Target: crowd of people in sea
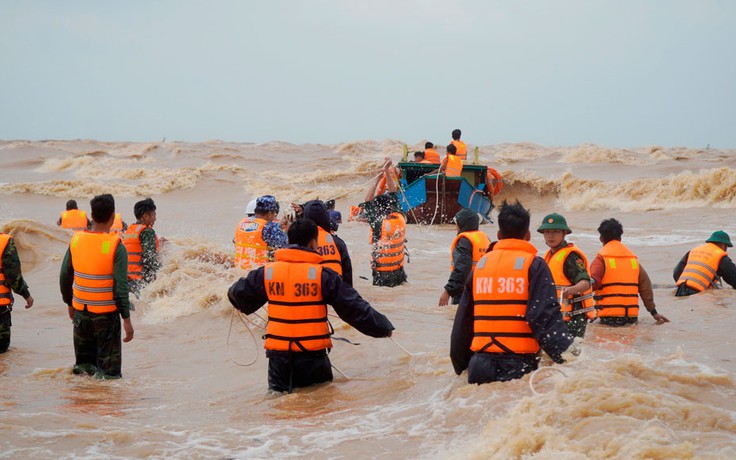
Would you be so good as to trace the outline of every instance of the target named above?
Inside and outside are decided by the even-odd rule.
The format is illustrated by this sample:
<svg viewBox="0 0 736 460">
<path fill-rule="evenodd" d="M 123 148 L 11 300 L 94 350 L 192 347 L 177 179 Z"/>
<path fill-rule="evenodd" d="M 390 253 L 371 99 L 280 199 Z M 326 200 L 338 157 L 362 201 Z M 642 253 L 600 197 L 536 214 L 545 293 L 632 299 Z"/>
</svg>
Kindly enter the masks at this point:
<svg viewBox="0 0 736 460">
<path fill-rule="evenodd" d="M 450 340 L 450 359 L 458 376 L 467 370 L 467 382 L 477 384 L 518 379 L 538 368 L 542 350 L 556 363 L 570 362 L 580 355 L 587 324 L 596 321 L 607 327 L 634 326 L 639 320 L 640 302 L 658 325 L 670 322 L 656 307 L 652 282 L 637 256 L 623 242 L 623 225 L 614 218 L 604 219 L 597 229 L 602 247 L 592 260 L 566 238 L 573 232 L 564 216 L 554 212 L 545 216 L 536 228 L 549 248 L 542 258 L 531 242 L 531 216 L 520 202 L 503 201 L 498 211 L 496 240 L 480 229 L 481 215 L 464 207 L 452 219 L 458 231 L 450 247 L 450 275 L 439 293 L 438 306 L 457 305 Z M 376 338 L 391 337 L 394 327 L 389 319 L 370 305 L 354 288 L 352 263 L 346 242 L 337 234 L 342 218 L 334 200 L 293 203 L 285 213 L 274 195 L 262 195 L 247 204 L 245 217 L 235 226 L 233 265 L 244 273 L 226 293 L 233 308 L 247 315 L 269 305 L 264 346 L 268 360 L 268 389 L 277 392 L 291 392 L 296 388 L 330 381 L 334 378 L 328 352 L 333 347 L 327 305 L 331 305 L 339 317 L 361 333 Z M 90 215 L 79 209 L 76 200 L 69 200 L 56 225 L 74 232 L 60 267 L 60 293 L 73 327 L 75 361 L 71 373 L 90 375 L 102 380 L 122 377 L 122 343 L 134 339 L 131 296 L 137 297 L 161 267 L 160 251 L 166 240 L 155 234 L 156 206 L 151 197 L 134 203 L 135 223 L 128 225 L 116 210 L 113 195 L 101 194 L 90 200 Z M 358 208 L 370 231 L 372 284 L 389 288 L 407 283 L 406 264 L 407 219 L 401 203 L 399 176 L 390 158 L 386 159 Z M 726 252 L 733 245 L 727 233 L 718 229 L 700 245 L 687 252 L 673 270 L 677 296 L 686 296 L 721 287 L 723 282 L 736 289 L 736 266 Z M 0 233 L 0 354 L 9 350 L 13 293 L 25 299 L 27 309 L 35 303 L 24 277 L 13 236 Z M 468 152 L 459 130 L 454 130 L 442 160 L 431 142 L 414 155 L 415 162 L 437 164 L 437 175 L 460 176 Z"/>
</svg>

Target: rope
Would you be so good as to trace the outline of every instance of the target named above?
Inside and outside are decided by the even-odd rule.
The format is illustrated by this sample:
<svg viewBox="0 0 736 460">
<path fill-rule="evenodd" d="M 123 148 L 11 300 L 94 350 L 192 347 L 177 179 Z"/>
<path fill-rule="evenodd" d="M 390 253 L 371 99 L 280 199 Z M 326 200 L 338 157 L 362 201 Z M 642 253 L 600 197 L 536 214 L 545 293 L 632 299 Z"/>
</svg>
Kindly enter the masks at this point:
<svg viewBox="0 0 736 460">
<path fill-rule="evenodd" d="M 539 368 L 532 373 L 529 380 L 529 386 L 531 390 L 534 395 L 541 395 L 542 393 L 537 392 L 534 388 L 534 379 L 538 372 L 539 372 L 546 369 L 555 371 L 561 374 L 565 377 L 567 377 L 567 376 L 563 371 L 556 367 L 548 366 L 547 367 L 543 367 Z"/>
<path fill-rule="evenodd" d="M 405 353 L 409 356 L 412 357 L 416 356 L 415 355 L 408 351 L 393 338 L 394 337 L 389 337 L 391 341 Z"/>
<path fill-rule="evenodd" d="M 233 308 L 231 314 L 230 322 L 227 337 L 226 346 L 228 358 L 230 361 L 239 366 L 246 367 L 253 365 L 257 361 L 258 353 L 255 353 L 254 358 L 248 363 L 241 363 L 233 359 L 230 354 L 230 337 L 233 325 L 233 321 L 236 314 L 236 309 Z M 241 322 L 245 326 L 253 340 L 254 345 L 257 347 L 257 342 L 255 336 L 250 328 L 243 319 L 240 312 L 238 310 L 237 314 Z"/>
<path fill-rule="evenodd" d="M 331 367 L 334 369 L 344 377 L 348 380 L 353 380 L 349 376 L 339 369 L 333 364 L 331 362 Z"/>
</svg>

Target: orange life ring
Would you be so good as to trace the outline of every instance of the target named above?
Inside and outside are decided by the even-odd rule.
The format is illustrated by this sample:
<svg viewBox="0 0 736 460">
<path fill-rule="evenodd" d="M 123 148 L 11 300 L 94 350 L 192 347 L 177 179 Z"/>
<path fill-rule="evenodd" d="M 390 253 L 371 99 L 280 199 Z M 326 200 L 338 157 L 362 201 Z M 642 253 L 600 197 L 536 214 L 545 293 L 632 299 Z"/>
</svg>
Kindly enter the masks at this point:
<svg viewBox="0 0 736 460">
<path fill-rule="evenodd" d="M 488 167 L 487 172 L 487 179 L 486 186 L 487 190 L 492 196 L 496 196 L 503 188 L 503 179 L 501 174 L 496 170 L 494 168 Z"/>
</svg>

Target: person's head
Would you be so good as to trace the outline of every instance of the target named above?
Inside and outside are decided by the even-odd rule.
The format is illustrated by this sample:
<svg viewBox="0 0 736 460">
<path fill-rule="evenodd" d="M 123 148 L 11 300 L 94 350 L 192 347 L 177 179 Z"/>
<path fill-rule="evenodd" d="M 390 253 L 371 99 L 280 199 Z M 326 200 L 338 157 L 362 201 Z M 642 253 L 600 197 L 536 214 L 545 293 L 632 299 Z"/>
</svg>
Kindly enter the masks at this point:
<svg viewBox="0 0 736 460">
<path fill-rule="evenodd" d="M 425 149 L 429 149 L 434 148 L 434 144 L 431 142 L 426 142 L 425 145 Z"/>
<path fill-rule="evenodd" d="M 530 240 L 530 234 L 529 230 L 530 222 L 530 214 L 528 210 L 524 208 L 518 200 L 513 205 L 504 200 L 502 204 L 497 218 L 499 227 L 498 236 L 499 239 L 506 239 L 510 238 L 526 240 Z"/>
<path fill-rule="evenodd" d="M 561 214 L 553 213 L 544 217 L 541 224 L 536 231 L 543 234 L 545 242 L 550 248 L 556 248 L 562 244 L 566 235 L 572 232 L 572 230 L 568 226 L 565 218 Z"/>
<path fill-rule="evenodd" d="M 395 212 L 401 212 L 400 206 L 395 199 L 388 194 L 383 194 L 375 197 L 373 200 L 378 217 L 384 217 Z"/>
<path fill-rule="evenodd" d="M 66 202 L 66 210 L 73 210 L 78 209 L 78 206 L 76 200 L 71 199 Z"/>
<path fill-rule="evenodd" d="M 460 129 L 456 129 L 454 130 L 453 130 L 451 135 L 453 140 L 460 140 L 462 134 Z"/>
<path fill-rule="evenodd" d="M 328 232 L 330 232 L 331 228 L 329 216 L 325 203 L 320 200 L 311 200 L 302 205 L 303 212 L 301 217 L 308 219 L 315 223 L 319 227 Z"/>
<path fill-rule="evenodd" d="M 613 218 L 603 220 L 597 229 L 600 235 L 599 239 L 604 245 L 612 240 L 616 240 L 620 241 L 622 237 L 623 232 L 623 228 L 621 223 L 617 220 Z"/>
<path fill-rule="evenodd" d="M 424 160 L 425 159 L 425 155 L 423 151 L 415 151 L 414 154 L 414 161 L 416 162 L 420 162 Z"/>
<path fill-rule="evenodd" d="M 273 220 L 278 214 L 280 208 L 278 203 L 275 197 L 271 195 L 265 195 L 260 197 L 256 199 L 255 215 L 266 220 Z"/>
<path fill-rule="evenodd" d="M 480 218 L 476 212 L 468 208 L 463 208 L 457 212 L 453 220 L 457 227 L 458 233 L 469 231 L 473 231 L 478 230 L 480 222 Z"/>
<path fill-rule="evenodd" d="M 156 206 L 154 202 L 151 198 L 146 198 L 146 199 L 136 202 L 134 206 L 134 215 L 137 221 L 145 225 L 152 226 L 155 224 L 156 218 Z"/>
<path fill-rule="evenodd" d="M 290 226 L 287 233 L 289 244 L 294 244 L 315 249 L 317 245 L 318 229 L 314 221 L 307 218 L 297 218 Z"/>
<path fill-rule="evenodd" d="M 720 230 L 712 233 L 712 234 L 706 241 L 706 243 L 711 243 L 715 244 L 726 252 L 729 247 L 733 247 L 729 235 L 725 232 Z"/>
<path fill-rule="evenodd" d="M 446 150 L 447 154 L 456 155 L 457 153 L 457 149 L 455 145 L 454 144 L 450 144 L 446 146 Z"/>
<path fill-rule="evenodd" d="M 94 197 L 90 202 L 92 220 L 97 224 L 113 223 L 115 212 L 115 204 L 113 196 L 110 194 L 102 194 Z"/>
<path fill-rule="evenodd" d="M 332 199 L 325 201 L 325 203 L 324 203 L 327 210 L 334 210 L 335 206 L 336 203 L 334 199 Z"/>
</svg>

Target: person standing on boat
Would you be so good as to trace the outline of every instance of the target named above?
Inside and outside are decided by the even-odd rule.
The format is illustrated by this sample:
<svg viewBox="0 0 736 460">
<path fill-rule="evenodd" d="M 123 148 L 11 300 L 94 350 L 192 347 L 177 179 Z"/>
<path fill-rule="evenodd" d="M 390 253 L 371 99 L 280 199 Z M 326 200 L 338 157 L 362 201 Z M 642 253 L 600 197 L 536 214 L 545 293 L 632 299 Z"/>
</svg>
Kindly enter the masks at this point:
<svg viewBox="0 0 736 460">
<path fill-rule="evenodd" d="M 425 145 L 424 155 L 424 159 L 428 162 L 434 164 L 441 164 L 440 154 L 436 151 L 434 144 L 431 142 L 426 142 Z"/>
<path fill-rule="evenodd" d="M 386 156 L 383 175 L 386 179 L 387 194 L 374 195 L 381 175 L 368 190 L 363 205 L 364 215 L 370 226 L 371 261 L 373 284 L 378 286 L 395 287 L 406 282 L 407 278 L 404 268 L 405 259 L 406 225 L 406 220 L 403 214 L 397 191 L 398 187 L 391 174 L 393 168 L 391 159 Z"/>
<path fill-rule="evenodd" d="M 716 231 L 700 246 L 693 249 L 684 255 L 675 268 L 673 275 L 677 285 L 676 296 L 688 296 L 709 289 L 717 287 L 721 279 L 736 289 L 736 266 L 727 254 L 727 249 L 733 246 L 727 233 L 723 231 Z"/>
<path fill-rule="evenodd" d="M 446 306 L 452 296 L 452 304 L 458 304 L 465 287 L 468 277 L 471 271 L 486 252 L 491 243 L 487 235 L 479 229 L 480 220 L 478 214 L 470 209 L 464 208 L 457 213 L 453 219 L 457 227 L 457 235 L 451 246 L 451 271 L 450 276 L 439 298 L 438 306 Z"/>
<path fill-rule="evenodd" d="M 460 129 L 456 129 L 451 132 L 452 140 L 451 144 L 455 146 L 457 150 L 457 154 L 464 162 L 467 158 L 467 147 L 465 143 L 460 139 L 462 134 Z"/>
<path fill-rule="evenodd" d="M 599 239 L 604 246 L 592 262 L 590 268 L 590 274 L 595 294 L 597 314 L 601 324 L 615 327 L 638 323 L 638 299 L 640 296 L 646 308 L 659 325 L 669 321 L 666 317 L 658 313 L 656 309 L 651 281 L 647 273 L 639 263 L 637 256 L 621 242 L 623 228 L 620 222 L 615 219 L 611 218 L 602 221 L 597 230 L 600 235 Z"/>
</svg>

